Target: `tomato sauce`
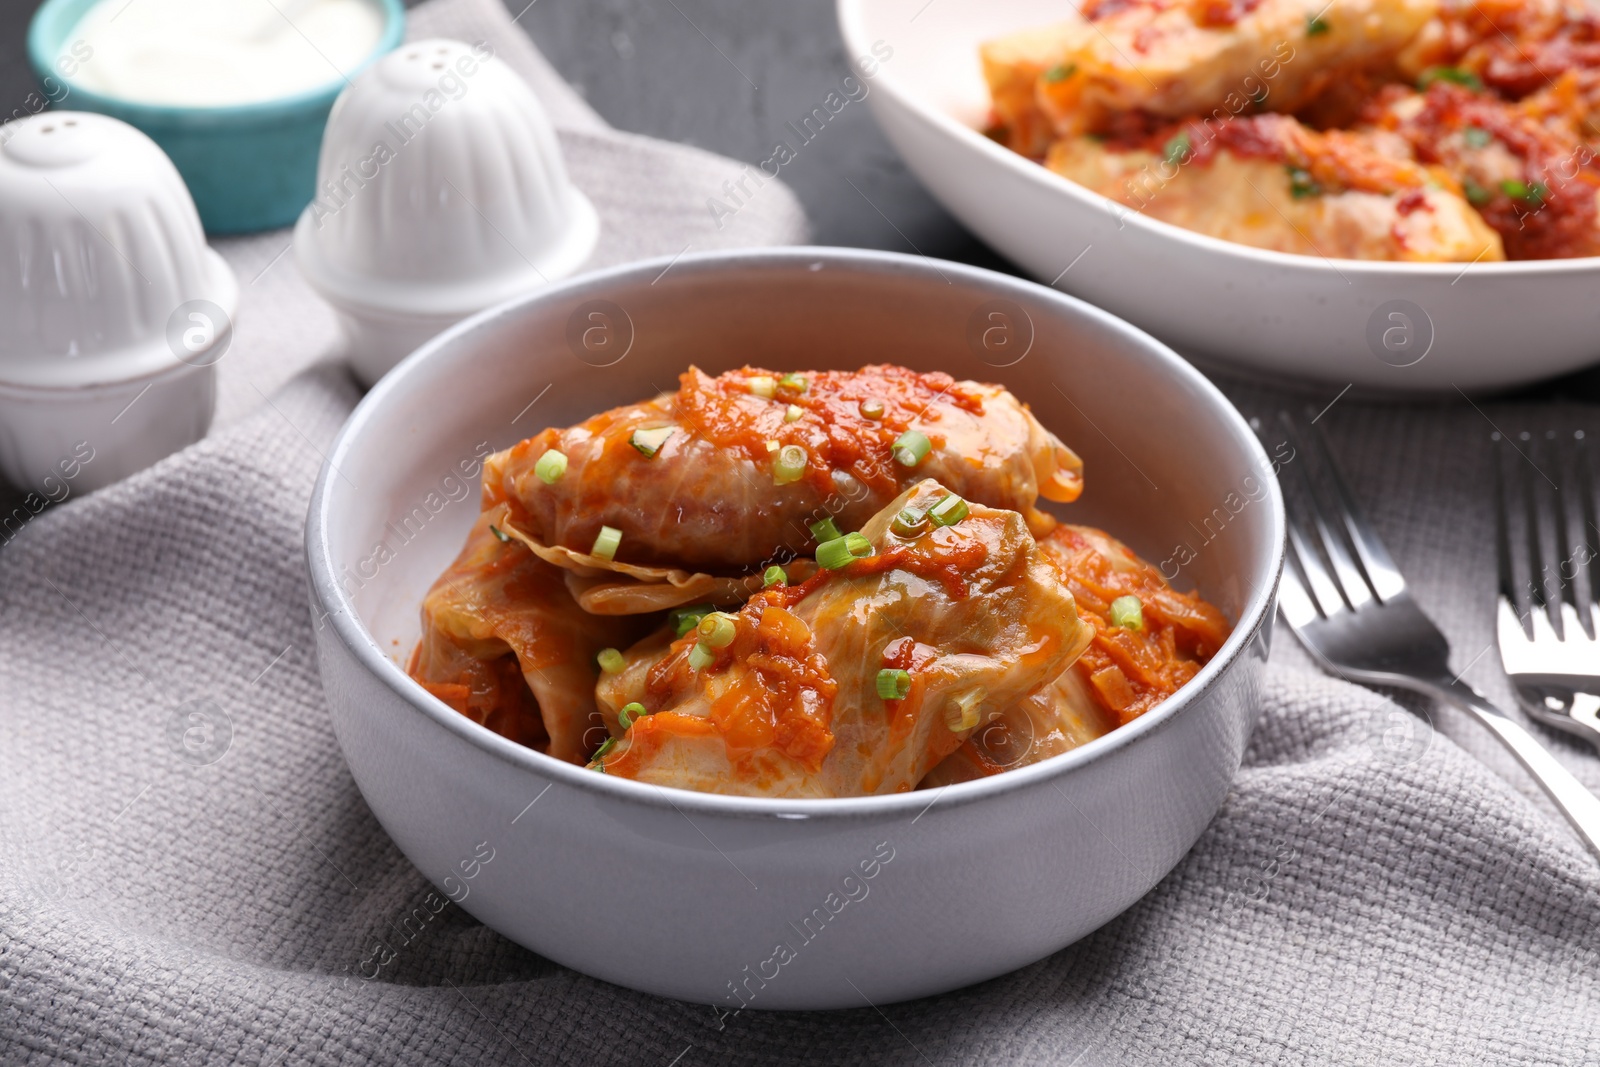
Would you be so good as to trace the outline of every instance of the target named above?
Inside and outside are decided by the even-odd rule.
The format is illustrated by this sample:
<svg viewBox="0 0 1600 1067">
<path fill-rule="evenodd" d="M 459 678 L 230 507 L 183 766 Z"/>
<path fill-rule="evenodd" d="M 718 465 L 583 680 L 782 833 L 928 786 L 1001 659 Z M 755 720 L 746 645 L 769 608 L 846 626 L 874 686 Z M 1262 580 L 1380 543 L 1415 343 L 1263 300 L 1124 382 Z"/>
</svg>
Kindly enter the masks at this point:
<svg viewBox="0 0 1600 1067">
<path fill-rule="evenodd" d="M 703 668 L 705 689 L 711 696 L 707 716 L 725 742 L 730 760 L 737 768 L 765 749 L 775 749 L 816 773 L 834 743 L 831 725 L 834 700 L 838 687 L 805 622 L 782 605 L 785 590 L 776 589 L 754 596 L 736 616 L 734 641 L 714 651 L 715 661 Z M 659 706 L 687 688 L 686 677 L 693 672 L 686 655 L 699 639 L 693 631 L 673 644 L 673 652 L 650 669 L 645 688 L 652 704 Z"/>
<path fill-rule="evenodd" d="M 892 492 L 898 481 L 889 459 L 896 438 L 914 426 L 927 431 L 934 448 L 942 447 L 942 440 L 922 423 L 922 417 L 934 403 L 948 404 L 981 417 L 984 411 L 982 398 L 959 387 L 951 376 L 942 372 L 920 373 L 896 366 L 878 365 L 851 372 L 822 371 L 805 374 L 805 389 L 783 386 L 783 373 L 750 366 L 712 379 L 687 372 L 681 378 L 674 412 L 691 430 L 717 446 L 739 450 L 760 467 L 770 466 L 775 454 L 768 442 L 805 447 L 808 459 L 806 476 L 824 496 L 835 491 L 833 471 L 845 471 L 874 490 Z M 777 384 L 771 399 L 751 392 L 751 380 L 770 377 Z M 880 418 L 869 418 L 861 408 L 867 402 L 883 405 Z M 800 408 L 801 419 L 785 421 L 787 406 Z"/>
<path fill-rule="evenodd" d="M 1522 107 L 1460 85 L 1436 80 L 1423 95 L 1421 109 L 1397 118 L 1395 104 L 1410 97 L 1402 88 L 1382 93 L 1369 110 L 1369 121 L 1403 135 L 1421 162 L 1438 165 L 1469 180 L 1480 165 L 1477 161 L 1495 150 L 1509 153 L 1521 169 L 1521 177 L 1512 183 L 1488 181 L 1469 190 L 1479 213 L 1502 236 L 1509 259 L 1564 258 L 1600 254 L 1600 215 L 1596 202 L 1600 178 L 1593 151 L 1563 135 Z M 1466 141 L 1468 130 L 1481 144 Z"/>
<path fill-rule="evenodd" d="M 1359 136 L 1342 131 L 1319 132 L 1304 126 L 1288 116 L 1268 113 L 1172 122 L 1148 116 L 1124 116 L 1106 138 L 1119 151 L 1149 151 L 1163 158 L 1163 166 L 1208 166 L 1223 152 L 1239 159 L 1269 160 L 1303 172 L 1307 183 L 1320 192 L 1335 193 L 1350 190 L 1389 195 L 1423 188 L 1435 177 L 1414 161 L 1392 158 L 1376 152 Z"/>
<path fill-rule="evenodd" d="M 1219 612 L 1199 598 L 1172 590 L 1153 567 L 1141 562 L 1130 568 L 1119 568 L 1078 531 L 1064 525 L 1041 542 L 1075 596 L 1080 617 L 1094 628 L 1093 638 L 1074 668 L 1086 678 L 1101 704 L 1123 725 L 1149 710 L 1190 680 L 1221 646 L 1231 629 Z M 1141 600 L 1143 630 L 1113 626 L 1109 620 L 1111 601 L 1130 594 Z"/>
<path fill-rule="evenodd" d="M 988 546 L 976 539 L 960 539 L 932 552 L 918 551 L 922 543 L 894 545 L 842 568 L 837 573 L 849 577 L 860 577 L 900 570 L 939 582 L 951 600 L 964 600 L 971 594 L 965 576 L 988 558 Z"/>
<path fill-rule="evenodd" d="M 1186 5 L 1195 24 L 1207 28 L 1225 28 L 1233 25 L 1260 6 L 1263 0 L 1189 0 Z M 1175 0 L 1088 0 L 1080 9 L 1084 18 L 1092 22 L 1100 21 L 1125 11 L 1145 8 L 1160 11 L 1180 6 Z"/>
<path fill-rule="evenodd" d="M 1515 0 L 1468 0 L 1446 4 L 1439 16 L 1435 43 L 1426 56 L 1431 64 L 1459 67 L 1473 71 L 1486 86 L 1515 101 L 1544 89 L 1564 73 L 1600 68 L 1600 14 L 1585 4 L 1546 4 Z"/>
<path fill-rule="evenodd" d="M 1208 28 L 1220 28 L 1234 25 L 1242 18 L 1255 10 L 1263 0 L 1198 0 L 1191 8 L 1197 25 Z"/>
</svg>

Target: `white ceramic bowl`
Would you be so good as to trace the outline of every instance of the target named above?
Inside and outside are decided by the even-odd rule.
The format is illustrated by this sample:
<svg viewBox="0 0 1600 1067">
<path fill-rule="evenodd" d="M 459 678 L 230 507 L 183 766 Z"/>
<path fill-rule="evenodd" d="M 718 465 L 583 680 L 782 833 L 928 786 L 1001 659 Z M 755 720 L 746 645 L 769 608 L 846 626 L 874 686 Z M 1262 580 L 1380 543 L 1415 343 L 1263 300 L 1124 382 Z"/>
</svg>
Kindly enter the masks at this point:
<svg viewBox="0 0 1600 1067">
<path fill-rule="evenodd" d="M 237 282 L 225 262 L 207 246 L 193 201 L 172 162 L 148 136 L 119 120 L 91 112 L 51 111 L 0 127 L 0 353 L 0 473 L 20 488 L 35 491 L 70 468 L 80 491 L 111 483 L 200 438 L 209 426 L 214 405 L 214 364 L 227 350 L 238 300 Z"/>
<path fill-rule="evenodd" d="M 330 114 L 319 157 L 317 198 L 305 209 L 294 230 L 297 265 L 316 290 L 335 307 L 350 343 L 349 356 L 360 378 L 369 385 L 422 342 L 461 318 L 575 271 L 591 253 L 598 236 L 598 216 L 589 201 L 570 182 L 555 131 L 533 91 L 509 66 L 485 50 L 446 38 L 410 42 L 379 60 L 341 93 Z"/>
<path fill-rule="evenodd" d="M 1216 389 L 1161 344 L 1103 312 L 1025 281 L 955 264 L 878 252 L 794 248 L 685 256 L 614 269 L 546 289 L 461 323 L 408 358 L 364 399 L 333 446 L 308 512 L 307 543 L 322 676 L 337 736 L 362 792 L 381 823 L 418 869 L 487 925 L 557 962 L 633 989 L 731 1008 L 841 1008 L 937 993 L 1017 968 L 1080 938 L 1134 903 L 1181 859 L 1222 803 L 1256 715 L 1285 527 L 1276 482 L 1252 431 Z M 783 801 L 705 795 L 606 777 L 512 744 L 448 709 L 407 678 L 400 666 L 418 636 L 418 602 L 458 549 L 479 505 L 470 478 L 480 456 L 531 434 L 670 387 L 690 360 L 716 374 L 756 356 L 770 366 L 851 368 L 883 359 L 1007 384 L 1086 459 L 1087 492 L 1068 514 L 1110 528 L 1173 573 L 1181 543 L 1197 552 L 1176 581 L 1197 586 L 1238 624 L 1221 653 L 1176 698 L 1113 734 L 1038 765 L 934 792 L 854 799 Z M 1203 545 L 1190 521 L 1216 528 Z"/>
<path fill-rule="evenodd" d="M 837 0 L 838 19 L 849 56 L 871 56 L 875 42 L 893 51 L 873 80 L 869 104 L 890 141 L 922 182 L 968 228 L 1035 277 L 1120 315 L 1195 358 L 1271 375 L 1386 391 L 1448 392 L 1509 386 L 1567 372 L 1600 359 L 1600 258 L 1468 265 L 1378 263 L 1289 255 L 1226 242 L 1154 220 L 1052 173 L 982 136 L 990 104 L 978 57 L 979 43 L 998 35 L 1061 21 L 1071 7 L 1055 0 Z"/>
</svg>

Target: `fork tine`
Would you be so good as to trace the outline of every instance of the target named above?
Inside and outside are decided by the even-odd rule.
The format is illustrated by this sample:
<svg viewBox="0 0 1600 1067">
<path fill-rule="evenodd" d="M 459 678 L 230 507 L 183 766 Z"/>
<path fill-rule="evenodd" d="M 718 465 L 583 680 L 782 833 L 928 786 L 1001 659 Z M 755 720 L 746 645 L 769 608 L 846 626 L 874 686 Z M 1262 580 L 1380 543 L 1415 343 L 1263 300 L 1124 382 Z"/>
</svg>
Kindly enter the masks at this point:
<svg viewBox="0 0 1600 1067">
<path fill-rule="evenodd" d="M 1368 598 L 1347 596 L 1337 573 L 1339 561 L 1328 552 L 1329 531 L 1318 509 L 1315 491 L 1302 464 L 1291 464 L 1296 472 L 1292 477 L 1304 490 L 1299 495 L 1285 492 L 1290 548 L 1307 580 L 1312 597 L 1326 618 L 1366 602 Z M 1279 421 L 1296 456 L 1301 452 L 1292 420 L 1287 413 L 1280 411 Z M 1325 560 L 1333 560 L 1331 571 Z"/>
<path fill-rule="evenodd" d="M 1565 454 L 1557 442 L 1555 430 L 1546 432 L 1540 452 L 1555 475 L 1556 486 L 1552 492 L 1544 494 L 1552 503 L 1556 558 L 1558 565 L 1555 572 L 1555 580 L 1562 599 L 1566 598 L 1566 587 L 1570 584 L 1559 564 L 1567 559 L 1570 550 L 1564 487 L 1566 483 Z"/>
<path fill-rule="evenodd" d="M 1574 474 L 1578 487 L 1578 494 L 1582 523 L 1582 543 L 1587 571 L 1588 590 L 1586 601 L 1577 611 L 1590 638 L 1596 637 L 1599 626 L 1595 617 L 1596 604 L 1600 601 L 1600 544 L 1596 543 L 1600 535 L 1600 525 L 1597 521 L 1588 443 L 1583 430 L 1574 433 Z"/>
<path fill-rule="evenodd" d="M 1490 437 L 1490 465 L 1494 469 L 1494 560 L 1499 573 L 1499 597 L 1506 605 L 1526 640 L 1532 640 L 1539 635 L 1533 624 L 1534 608 L 1523 609 L 1522 591 L 1517 586 L 1517 570 L 1510 531 L 1510 519 L 1512 515 L 1512 503 L 1506 483 L 1506 463 L 1514 465 L 1519 461 L 1508 454 L 1513 450 L 1508 439 L 1495 431 Z M 1538 530 L 1529 536 L 1538 537 Z"/>
<path fill-rule="evenodd" d="M 1555 557 L 1554 576 L 1560 603 L 1561 629 L 1563 638 L 1568 621 L 1576 612 L 1577 606 L 1575 572 L 1572 568 L 1572 554 L 1570 532 L 1570 508 L 1568 502 L 1571 480 L 1568 475 L 1568 452 L 1557 442 L 1555 430 L 1546 431 L 1544 451 L 1555 474 L 1557 485 L 1545 494 L 1551 501 L 1555 540 Z"/>
<path fill-rule="evenodd" d="M 1319 455 L 1313 460 L 1309 453 L 1299 472 L 1307 488 L 1312 514 L 1324 552 L 1329 560 L 1347 602 L 1356 610 L 1376 601 L 1376 593 L 1352 551 L 1353 546 L 1348 538 L 1348 519 L 1336 489 L 1331 501 L 1318 484 L 1318 475 L 1310 468 L 1320 465 L 1323 478 L 1336 477 L 1337 473 L 1325 444 L 1319 439 L 1314 449 Z M 1284 413 L 1280 415 L 1295 435 L 1297 445 L 1302 443 L 1307 433 L 1297 433 L 1290 416 Z"/>
<path fill-rule="evenodd" d="M 1346 610 L 1347 605 L 1336 582 L 1323 563 L 1314 546 L 1315 542 L 1290 509 L 1286 509 L 1290 552 L 1299 570 L 1305 577 L 1308 590 L 1317 609 L 1323 617 L 1332 617 Z"/>
<path fill-rule="evenodd" d="M 1532 611 L 1543 611 L 1548 619 L 1551 614 L 1546 585 L 1546 570 L 1543 561 L 1542 534 L 1537 497 L 1538 490 L 1533 478 L 1528 478 L 1524 471 L 1523 484 L 1523 493 L 1526 518 L 1526 540 L 1529 569 L 1528 589 Z M 1523 457 L 1528 464 L 1539 470 L 1533 456 L 1532 435 L 1525 431 L 1518 436 L 1527 444 L 1527 451 Z"/>
<path fill-rule="evenodd" d="M 1299 562 L 1298 555 L 1291 542 L 1291 547 L 1279 584 L 1278 607 L 1292 628 L 1300 628 L 1316 620 L 1320 616 L 1320 611 L 1308 590 Z"/>
<path fill-rule="evenodd" d="M 1313 547 L 1312 537 L 1297 518 L 1295 502 L 1285 493 L 1285 510 L 1288 542 L 1285 567 L 1280 585 L 1280 605 L 1292 625 L 1299 626 L 1311 621 L 1319 615 L 1325 617 L 1339 613 L 1346 608 L 1338 589 Z M 1266 428 L 1259 418 L 1251 418 L 1250 423 L 1268 453 L 1273 452 L 1275 443 L 1268 439 Z"/>
<path fill-rule="evenodd" d="M 1368 583 L 1381 603 L 1405 593 L 1406 587 L 1404 577 L 1345 481 L 1320 428 L 1313 423 L 1308 434 L 1332 485 L 1339 504 L 1338 510 L 1345 530 L 1359 558 Z"/>
<path fill-rule="evenodd" d="M 1510 505 L 1507 495 L 1504 469 L 1506 448 L 1501 434 L 1495 431 L 1490 438 L 1491 443 L 1489 458 L 1492 471 L 1496 533 L 1496 549 L 1499 597 L 1510 609 L 1525 637 L 1532 638 L 1520 607 L 1520 599 L 1515 585 L 1509 527 Z"/>
</svg>

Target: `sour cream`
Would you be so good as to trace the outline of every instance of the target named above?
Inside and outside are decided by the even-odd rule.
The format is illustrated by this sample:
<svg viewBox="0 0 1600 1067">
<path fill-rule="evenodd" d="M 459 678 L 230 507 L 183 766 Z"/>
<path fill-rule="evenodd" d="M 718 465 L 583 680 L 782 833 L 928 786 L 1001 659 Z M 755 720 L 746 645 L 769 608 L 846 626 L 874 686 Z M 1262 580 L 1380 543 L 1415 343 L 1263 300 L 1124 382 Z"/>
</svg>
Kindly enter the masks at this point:
<svg viewBox="0 0 1600 1067">
<path fill-rule="evenodd" d="M 174 106 L 220 106 L 261 102 L 284 98 L 346 80 L 372 53 L 384 32 L 385 14 L 371 0 L 103 0 L 88 9 L 67 38 L 77 69 L 71 84 L 106 96 L 132 102 Z"/>
</svg>

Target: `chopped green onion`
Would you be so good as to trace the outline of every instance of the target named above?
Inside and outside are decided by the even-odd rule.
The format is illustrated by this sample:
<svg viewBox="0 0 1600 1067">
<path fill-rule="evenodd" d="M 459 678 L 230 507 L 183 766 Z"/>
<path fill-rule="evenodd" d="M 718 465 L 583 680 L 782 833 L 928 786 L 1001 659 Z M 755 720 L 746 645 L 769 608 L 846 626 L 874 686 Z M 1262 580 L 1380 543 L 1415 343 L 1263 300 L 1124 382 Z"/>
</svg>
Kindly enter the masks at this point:
<svg viewBox="0 0 1600 1067">
<path fill-rule="evenodd" d="M 675 432 L 673 427 L 661 427 L 657 428 L 634 430 L 630 436 L 630 443 L 634 448 L 647 457 L 652 457 L 656 455 L 669 437 Z"/>
<path fill-rule="evenodd" d="M 1076 64 L 1057 64 L 1044 73 L 1043 78 L 1048 83 L 1056 83 L 1071 77 L 1077 70 Z"/>
<path fill-rule="evenodd" d="M 828 517 L 810 524 L 809 529 L 816 541 L 821 542 L 839 538 L 844 535 L 837 527 L 832 517 Z"/>
<path fill-rule="evenodd" d="M 714 610 L 714 606 L 710 603 L 704 603 L 693 606 L 676 608 L 669 612 L 668 623 L 673 627 L 675 636 L 680 638 L 696 627 L 704 616 Z"/>
<path fill-rule="evenodd" d="M 604 673 L 613 674 L 621 672 L 626 667 L 626 661 L 622 653 L 615 648 L 604 648 L 597 654 L 597 661 L 600 668 Z"/>
<path fill-rule="evenodd" d="M 1443 66 L 1435 66 L 1423 71 L 1416 84 L 1419 91 L 1425 91 L 1434 83 L 1440 81 L 1454 83 L 1475 91 L 1481 90 L 1484 86 L 1476 73 L 1462 68 Z"/>
<path fill-rule="evenodd" d="M 902 700 L 908 695 L 910 686 L 910 674 L 904 669 L 884 669 L 879 671 L 876 677 L 876 690 L 879 697 L 885 700 Z"/>
<path fill-rule="evenodd" d="M 737 634 L 736 617 L 730 613 L 717 611 L 707 614 L 700 621 L 696 629 L 702 643 L 711 649 L 722 648 L 732 643 Z"/>
<path fill-rule="evenodd" d="M 874 421 L 882 419 L 885 413 L 885 406 L 881 400 L 875 399 L 868 399 L 860 402 L 858 409 L 862 417 Z"/>
<path fill-rule="evenodd" d="M 928 519 L 936 526 L 941 527 L 955 525 L 968 516 L 970 510 L 966 500 L 952 493 L 939 500 L 928 512 Z"/>
<path fill-rule="evenodd" d="M 1192 142 L 1188 132 L 1184 131 L 1171 138 L 1163 148 L 1163 159 L 1167 164 L 1182 165 L 1192 150 Z"/>
<path fill-rule="evenodd" d="M 946 724 L 952 733 L 960 733 L 972 730 L 978 725 L 980 708 L 986 696 L 986 691 L 981 687 L 976 687 L 954 696 L 946 710 Z"/>
<path fill-rule="evenodd" d="M 818 546 L 815 557 L 818 564 L 825 569 L 834 570 L 847 566 L 857 558 L 852 552 L 847 538 L 841 537 L 824 542 Z"/>
<path fill-rule="evenodd" d="M 601 764 L 605 756 L 609 754 L 616 746 L 617 742 L 617 738 L 607 738 L 597 749 L 592 757 L 590 762 L 594 764 Z"/>
<path fill-rule="evenodd" d="M 1541 203 L 1548 194 L 1548 188 L 1541 182 L 1526 183 L 1510 179 L 1500 182 L 1500 189 L 1508 196 L 1514 199 L 1521 200 L 1537 205 Z"/>
<path fill-rule="evenodd" d="M 628 730 L 637 719 L 647 714 L 645 707 L 639 702 L 631 702 L 624 705 L 620 711 L 618 717 L 619 724 L 623 730 Z"/>
<path fill-rule="evenodd" d="M 1331 28 L 1330 24 L 1319 16 L 1313 15 L 1308 17 L 1306 29 L 1306 36 L 1310 37 L 1322 35 L 1330 32 Z"/>
<path fill-rule="evenodd" d="M 776 585 L 782 586 L 787 584 L 787 575 L 781 566 L 773 565 L 764 572 L 763 579 L 764 587 L 770 587 Z"/>
<path fill-rule="evenodd" d="M 805 449 L 797 445 L 787 445 L 778 450 L 773 460 L 772 475 L 774 483 L 778 485 L 790 484 L 801 479 L 805 472 L 808 460 Z"/>
<path fill-rule="evenodd" d="M 1469 203 L 1478 206 L 1488 203 L 1492 198 L 1491 192 L 1470 178 L 1464 178 L 1462 184 L 1465 197 Z"/>
<path fill-rule="evenodd" d="M 508 543 L 511 539 L 495 525 L 490 524 L 489 529 L 492 534 L 502 543 Z"/>
<path fill-rule="evenodd" d="M 794 373 L 789 373 L 777 382 L 779 387 L 804 394 L 808 389 L 808 381 L 804 376 Z"/>
<path fill-rule="evenodd" d="M 891 524 L 891 530 L 896 536 L 910 540 L 920 536 L 928 527 L 928 519 L 926 513 L 912 508 L 906 508 L 896 515 Z"/>
<path fill-rule="evenodd" d="M 782 443 L 775 439 L 770 439 L 765 443 L 766 449 L 769 453 L 772 453 L 778 451 Z"/>
<path fill-rule="evenodd" d="M 871 541 L 860 532 L 851 532 L 842 539 L 851 555 L 857 558 L 863 558 L 873 553 L 873 547 Z"/>
<path fill-rule="evenodd" d="M 609 561 L 614 559 L 621 540 L 622 534 L 619 529 L 603 525 L 593 544 L 591 555 Z"/>
<path fill-rule="evenodd" d="M 1126 595 L 1116 598 L 1111 604 L 1109 610 L 1110 620 L 1114 626 L 1141 632 L 1144 628 L 1141 600 L 1137 596 Z"/>
<path fill-rule="evenodd" d="M 748 388 L 752 394 L 766 398 L 770 398 L 774 395 L 776 388 L 776 383 L 773 377 L 766 375 L 752 376 L 747 381 Z"/>
<path fill-rule="evenodd" d="M 916 467 L 931 451 L 931 442 L 926 435 L 916 430 L 906 430 L 893 444 L 893 454 L 896 461 L 906 467 Z"/>
<path fill-rule="evenodd" d="M 568 457 L 559 450 L 551 449 L 543 453 L 535 465 L 535 472 L 538 478 L 547 485 L 552 484 L 561 479 L 568 467 Z"/>
<path fill-rule="evenodd" d="M 703 642 L 698 642 L 692 648 L 688 657 L 688 664 L 691 670 L 701 670 L 715 662 L 715 653 Z"/>
<path fill-rule="evenodd" d="M 1308 170 L 1290 165 L 1286 169 L 1289 179 L 1291 196 L 1296 199 L 1302 199 L 1323 193 L 1323 189 Z"/>
<path fill-rule="evenodd" d="M 1469 126 L 1463 130 L 1463 140 L 1471 148 L 1482 148 L 1488 146 L 1494 138 L 1488 130 L 1474 126 Z"/>
<path fill-rule="evenodd" d="M 786 409 L 784 419 L 786 423 L 792 423 L 799 420 L 803 416 L 804 412 L 802 408 L 794 404 L 789 404 Z"/>
</svg>

